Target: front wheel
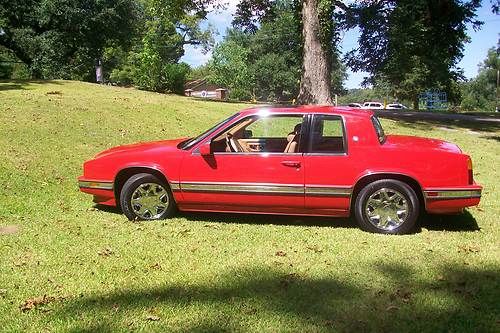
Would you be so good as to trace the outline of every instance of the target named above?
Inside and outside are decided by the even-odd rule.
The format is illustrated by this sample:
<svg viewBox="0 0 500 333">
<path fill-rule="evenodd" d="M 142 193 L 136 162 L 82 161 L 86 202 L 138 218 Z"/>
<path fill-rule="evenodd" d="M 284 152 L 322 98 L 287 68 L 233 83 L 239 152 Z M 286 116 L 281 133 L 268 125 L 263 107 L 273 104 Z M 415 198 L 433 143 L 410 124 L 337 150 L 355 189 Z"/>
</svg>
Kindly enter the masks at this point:
<svg viewBox="0 0 500 333">
<path fill-rule="evenodd" d="M 388 180 L 379 180 L 369 184 L 363 188 L 357 197 L 355 203 L 355 216 L 358 223 L 363 230 L 376 233 L 389 234 L 405 234 L 411 232 L 415 227 L 419 212 L 419 202 L 415 191 L 407 184 L 401 181 L 386 179 Z"/>
<path fill-rule="evenodd" d="M 120 204 L 125 215 L 131 220 L 155 220 L 164 219 L 173 215 L 176 209 L 176 205 L 171 192 L 167 184 L 151 174 L 145 173 L 140 173 L 129 178 L 125 183 L 120 194 Z"/>
</svg>

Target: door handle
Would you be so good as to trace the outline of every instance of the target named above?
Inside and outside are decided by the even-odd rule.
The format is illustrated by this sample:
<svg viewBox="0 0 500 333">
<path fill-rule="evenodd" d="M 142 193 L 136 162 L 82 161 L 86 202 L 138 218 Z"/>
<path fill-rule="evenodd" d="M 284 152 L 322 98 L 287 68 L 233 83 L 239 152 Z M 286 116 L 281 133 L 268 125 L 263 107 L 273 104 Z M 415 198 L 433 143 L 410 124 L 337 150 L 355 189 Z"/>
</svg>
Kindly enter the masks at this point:
<svg viewBox="0 0 500 333">
<path fill-rule="evenodd" d="M 288 167 L 300 168 L 301 164 L 301 162 L 297 161 L 282 161 L 281 164 Z"/>
</svg>

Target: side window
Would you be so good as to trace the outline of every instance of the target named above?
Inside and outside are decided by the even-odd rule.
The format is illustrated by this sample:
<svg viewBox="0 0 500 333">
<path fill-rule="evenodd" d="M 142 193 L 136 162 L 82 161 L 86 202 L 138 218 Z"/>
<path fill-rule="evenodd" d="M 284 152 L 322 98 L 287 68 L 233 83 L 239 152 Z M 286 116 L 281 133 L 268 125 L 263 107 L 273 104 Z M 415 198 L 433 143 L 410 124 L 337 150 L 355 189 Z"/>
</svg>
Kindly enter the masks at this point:
<svg viewBox="0 0 500 333">
<path fill-rule="evenodd" d="M 314 116 L 311 134 L 310 153 L 327 153 L 338 154 L 346 152 L 344 127 L 342 118 L 338 116 L 320 115 Z"/>
<path fill-rule="evenodd" d="M 265 117 L 259 118 L 254 122 L 245 128 L 247 131 L 251 131 L 252 135 L 252 138 L 256 139 L 263 138 L 286 138 L 289 133 L 293 132 L 296 125 L 302 123 L 302 116 L 273 116 L 269 117 Z"/>
<path fill-rule="evenodd" d="M 386 137 L 382 126 L 379 119 L 377 117 L 373 116 L 372 117 L 371 119 L 375 129 L 378 139 L 381 144 L 385 142 Z"/>
<path fill-rule="evenodd" d="M 212 152 L 238 153 L 300 153 L 301 128 L 304 116 L 301 113 L 296 115 L 283 115 L 253 116 L 243 119 L 220 134 L 211 141 L 211 148 Z"/>
</svg>

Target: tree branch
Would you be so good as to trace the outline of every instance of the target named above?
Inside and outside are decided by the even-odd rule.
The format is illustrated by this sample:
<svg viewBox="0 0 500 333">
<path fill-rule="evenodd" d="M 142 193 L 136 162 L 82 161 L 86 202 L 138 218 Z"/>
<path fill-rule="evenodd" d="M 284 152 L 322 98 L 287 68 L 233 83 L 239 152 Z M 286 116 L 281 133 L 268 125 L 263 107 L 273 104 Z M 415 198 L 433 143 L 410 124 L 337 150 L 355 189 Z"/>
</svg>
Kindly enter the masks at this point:
<svg viewBox="0 0 500 333">
<path fill-rule="evenodd" d="M 31 67 L 33 60 L 32 58 L 28 56 L 29 55 L 13 41 L 8 30 L 4 29 L 3 30 L 4 34 L 0 35 L 0 45 L 3 46 L 13 52 L 16 56 L 19 59 L 28 66 Z"/>
</svg>

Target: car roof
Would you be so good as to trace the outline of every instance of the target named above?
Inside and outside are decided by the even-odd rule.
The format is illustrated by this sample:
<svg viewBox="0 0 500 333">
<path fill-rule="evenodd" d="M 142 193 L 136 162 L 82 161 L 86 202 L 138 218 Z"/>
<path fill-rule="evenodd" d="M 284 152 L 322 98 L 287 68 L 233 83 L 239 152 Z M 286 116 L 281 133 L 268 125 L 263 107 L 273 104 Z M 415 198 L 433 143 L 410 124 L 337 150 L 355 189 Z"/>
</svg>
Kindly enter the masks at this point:
<svg viewBox="0 0 500 333">
<path fill-rule="evenodd" d="M 241 111 L 240 114 L 244 116 L 256 114 L 263 112 L 268 112 L 272 114 L 294 114 L 292 113 L 303 114 L 305 113 L 310 114 L 328 114 L 350 116 L 368 118 L 372 116 L 373 112 L 369 110 L 356 108 L 346 107 L 322 106 L 314 106 L 295 106 L 285 107 L 281 106 L 275 107 L 271 106 L 255 107 L 247 109 Z"/>
</svg>

